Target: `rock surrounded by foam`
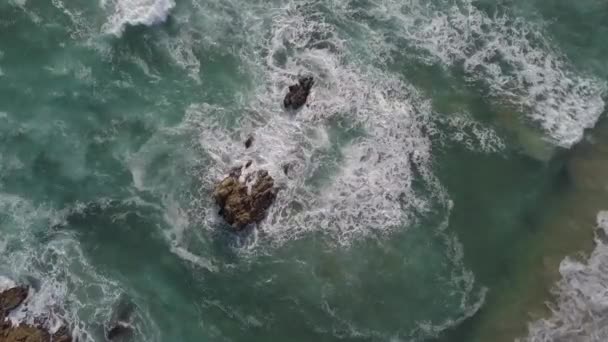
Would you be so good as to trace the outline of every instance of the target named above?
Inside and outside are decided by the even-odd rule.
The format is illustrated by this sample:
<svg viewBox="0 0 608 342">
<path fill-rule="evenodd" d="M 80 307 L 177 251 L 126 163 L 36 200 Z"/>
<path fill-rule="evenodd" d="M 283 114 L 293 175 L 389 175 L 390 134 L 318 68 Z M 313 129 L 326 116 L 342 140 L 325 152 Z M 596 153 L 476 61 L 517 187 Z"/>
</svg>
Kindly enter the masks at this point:
<svg viewBox="0 0 608 342">
<path fill-rule="evenodd" d="M 26 300 L 29 291 L 27 287 L 17 286 L 4 291 L 0 293 L 0 341 L 5 342 L 71 342 L 72 339 L 66 327 L 62 327 L 52 334 L 45 328 L 41 326 L 36 326 L 25 324 L 21 324 L 17 326 L 13 326 L 6 318 L 11 311 L 19 307 Z"/>
<path fill-rule="evenodd" d="M 0 318 L 4 318 L 8 313 L 20 305 L 27 297 L 28 293 L 28 289 L 24 287 L 14 287 L 5 291 L 0 294 Z"/>
<path fill-rule="evenodd" d="M 236 168 L 231 170 L 230 174 L 219 183 L 215 188 L 213 196 L 220 209 L 219 214 L 231 225 L 237 230 L 241 230 L 250 224 L 258 223 L 264 219 L 267 211 L 274 201 L 276 197 L 276 192 L 273 179 L 266 170 L 260 170 L 253 172 L 247 172 L 251 163 L 247 163 L 243 168 Z"/>
<path fill-rule="evenodd" d="M 299 79 L 298 84 L 293 85 L 289 86 L 289 90 L 284 99 L 284 104 L 285 108 L 290 109 L 298 109 L 304 105 L 307 100 L 313 85 L 314 81 L 313 77 L 303 77 Z"/>
</svg>

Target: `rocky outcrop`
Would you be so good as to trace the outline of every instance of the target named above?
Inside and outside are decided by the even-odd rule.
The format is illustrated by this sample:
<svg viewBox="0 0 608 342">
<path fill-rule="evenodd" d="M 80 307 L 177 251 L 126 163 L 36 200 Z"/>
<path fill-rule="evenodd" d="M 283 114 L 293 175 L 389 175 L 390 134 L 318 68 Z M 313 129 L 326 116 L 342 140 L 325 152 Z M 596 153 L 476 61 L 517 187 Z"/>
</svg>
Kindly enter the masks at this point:
<svg viewBox="0 0 608 342">
<path fill-rule="evenodd" d="M 28 291 L 27 287 L 15 287 L 0 293 L 0 321 L 4 321 L 5 316 L 11 311 L 18 307 L 28 296 Z"/>
<path fill-rule="evenodd" d="M 5 342 L 72 342 L 72 339 L 66 328 L 62 328 L 56 333 L 51 335 L 44 328 L 22 324 L 16 327 L 12 326 L 8 323 L 5 322 L 0 333 L 0 341 Z"/>
<path fill-rule="evenodd" d="M 258 223 L 264 219 L 267 211 L 274 201 L 276 197 L 276 192 L 273 179 L 266 170 L 253 171 L 246 174 L 243 173 L 250 167 L 251 163 L 247 163 L 244 167 L 234 168 L 226 178 L 216 185 L 213 196 L 220 209 L 219 213 L 225 220 L 229 224 L 233 226 L 236 230 L 240 230 L 244 228 L 249 224 Z"/>
<path fill-rule="evenodd" d="M 41 329 L 32 326 L 24 325 L 23 324 L 16 327 L 11 326 L 8 324 L 6 324 L 6 330 L 4 326 L 0 335 L 0 341 L 5 342 L 50 342 L 50 335 L 46 332 Z"/>
<path fill-rule="evenodd" d="M 6 318 L 11 311 L 19 307 L 25 300 L 28 294 L 28 287 L 15 287 L 0 293 L 0 342 L 72 342 L 71 336 L 68 330 L 65 326 L 61 328 L 55 333 L 51 335 L 43 326 L 34 326 L 25 324 L 21 324 L 17 326 L 13 326 Z"/>
<path fill-rule="evenodd" d="M 306 102 L 311 90 L 314 83 L 314 78 L 309 76 L 300 78 L 298 84 L 293 85 L 289 86 L 289 90 L 284 99 L 284 104 L 285 108 L 290 109 L 296 110 L 303 106 Z"/>
</svg>

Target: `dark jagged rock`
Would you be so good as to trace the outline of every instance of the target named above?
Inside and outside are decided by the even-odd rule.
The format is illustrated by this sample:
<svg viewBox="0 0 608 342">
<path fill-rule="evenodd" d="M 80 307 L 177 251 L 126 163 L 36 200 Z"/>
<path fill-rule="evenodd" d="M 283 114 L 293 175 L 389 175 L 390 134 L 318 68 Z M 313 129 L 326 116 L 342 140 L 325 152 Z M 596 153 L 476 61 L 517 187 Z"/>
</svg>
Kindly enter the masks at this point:
<svg viewBox="0 0 608 342">
<path fill-rule="evenodd" d="M 301 107 L 305 104 L 310 93 L 312 87 L 314 83 L 313 77 L 304 77 L 299 79 L 298 84 L 293 85 L 289 86 L 289 90 L 284 99 L 284 104 L 285 108 L 292 109 L 296 110 Z"/>
<path fill-rule="evenodd" d="M 254 141 L 254 137 L 253 136 L 249 136 L 245 142 L 245 146 L 247 149 L 251 147 Z"/>
<path fill-rule="evenodd" d="M 6 290 L 0 293 L 0 342 L 72 342 L 72 338 L 67 327 L 63 326 L 55 333 L 51 335 L 44 327 L 24 324 L 14 326 L 5 318 L 10 312 L 20 306 L 27 297 L 29 288 L 20 286 Z"/>
<path fill-rule="evenodd" d="M 28 294 L 28 287 L 17 286 L 7 290 L 0 293 L 0 318 L 4 319 L 4 318 L 8 313 L 16 308 L 27 298 Z"/>
<path fill-rule="evenodd" d="M 241 168 L 236 168 L 231 170 L 229 175 L 216 185 L 213 196 L 220 209 L 219 214 L 231 225 L 237 230 L 241 230 L 250 224 L 258 223 L 264 219 L 267 211 L 274 201 L 276 197 L 276 192 L 273 179 L 266 170 L 259 170 L 246 175 L 244 180 L 241 179 Z"/>
</svg>

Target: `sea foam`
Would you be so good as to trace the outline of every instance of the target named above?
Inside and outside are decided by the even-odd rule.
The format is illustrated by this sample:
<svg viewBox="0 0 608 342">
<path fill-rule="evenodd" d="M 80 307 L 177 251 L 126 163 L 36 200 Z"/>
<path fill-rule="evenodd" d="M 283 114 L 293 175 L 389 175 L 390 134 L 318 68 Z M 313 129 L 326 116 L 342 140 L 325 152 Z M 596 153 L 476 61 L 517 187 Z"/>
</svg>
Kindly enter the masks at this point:
<svg viewBox="0 0 608 342">
<path fill-rule="evenodd" d="M 428 208 L 430 199 L 414 191 L 413 183 L 416 178 L 429 184 L 431 191 L 441 196 L 442 191 L 430 170 L 431 142 L 422 132 L 431 106 L 414 88 L 393 76 L 373 67 L 344 63 L 343 43 L 331 25 L 308 20 L 303 14 L 275 16 L 271 37 L 259 48 L 269 50 L 261 76 L 267 80 L 257 88 L 253 101 L 244 105 L 251 114 L 243 119 L 241 137 L 251 132 L 257 139 L 251 149 L 244 151 L 241 142 L 233 140 L 231 130 L 214 120 L 226 116 L 225 109 L 205 104 L 191 106 L 187 119 L 202 129 L 201 145 L 213 160 L 213 165 L 204 177 L 210 186 L 230 167 L 250 159 L 254 161 L 253 167 L 267 169 L 282 189 L 264 224 L 264 232 L 275 241 L 286 241 L 312 230 L 330 235 L 338 244 L 346 244 L 370 234 L 385 234 L 412 223 L 414 216 Z M 286 87 L 294 78 L 294 74 L 312 74 L 317 81 L 310 100 L 310 106 L 292 117 L 279 107 Z M 336 142 L 329 139 L 328 126 L 338 122 L 347 131 L 354 132 L 349 142 Z M 318 45 L 321 41 L 332 48 L 296 48 Z M 212 205 L 207 214 L 208 218 L 215 218 Z M 278 54 L 289 54 L 285 61 L 279 61 Z M 288 176 L 283 173 L 283 165 L 289 166 Z M 329 174 L 326 179 L 318 179 L 321 173 Z M 242 154 L 231 152 L 242 150 Z"/>
<path fill-rule="evenodd" d="M 431 4 L 427 1 L 413 1 L 406 4 L 392 0 L 379 1 L 371 12 L 374 18 L 393 24 L 396 35 L 408 45 L 418 49 L 417 58 L 432 64 L 438 63 L 444 66 L 457 66 L 462 68 L 470 81 L 484 83 L 490 90 L 490 96 L 496 104 L 511 106 L 525 116 L 521 119 L 531 121 L 540 127 L 553 144 L 567 148 L 581 140 L 585 129 L 593 127 L 604 109 L 605 104 L 603 98 L 606 91 L 606 84 L 598 79 L 580 73 L 546 36 L 545 30 L 539 25 L 532 24 L 527 20 L 510 13 L 488 14 L 477 8 L 473 0 L 451 1 L 439 1 Z"/>
<path fill-rule="evenodd" d="M 131 26 L 142 25 L 149 26 L 161 23 L 165 21 L 169 15 L 170 11 L 175 7 L 175 0 L 111 0 L 107 1 L 103 0 L 102 5 L 110 7 L 113 12 L 102 29 L 107 33 L 120 36 L 124 30 L 126 26 Z"/>
<path fill-rule="evenodd" d="M 608 242 L 606 238 L 608 234 L 608 211 L 601 211 L 597 217 L 598 232 L 595 249 L 585 263 L 568 257 L 561 262 L 559 270 L 562 277 L 556 285 L 553 291 L 557 298 L 556 303 L 551 305 L 552 316 L 546 319 L 542 319 L 530 324 L 529 329 L 529 336 L 523 341 L 534 342 L 556 342 L 560 341 L 577 342 L 596 342 L 608 340 Z"/>
</svg>

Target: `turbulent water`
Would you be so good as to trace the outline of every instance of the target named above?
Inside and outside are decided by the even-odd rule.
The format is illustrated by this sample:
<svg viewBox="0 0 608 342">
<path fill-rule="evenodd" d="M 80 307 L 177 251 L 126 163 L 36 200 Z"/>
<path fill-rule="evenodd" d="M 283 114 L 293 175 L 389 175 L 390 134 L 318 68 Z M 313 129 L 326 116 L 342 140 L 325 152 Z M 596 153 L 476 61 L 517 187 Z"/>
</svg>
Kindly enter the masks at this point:
<svg viewBox="0 0 608 342">
<path fill-rule="evenodd" d="M 109 323 L 128 302 L 134 341 L 515 341 L 606 341 L 607 234 L 599 234 L 590 257 L 572 258 L 592 240 L 595 214 L 601 228 L 608 231 L 606 184 L 587 182 L 600 179 L 608 166 L 599 152 L 585 160 L 585 143 L 603 153 L 608 142 L 596 137 L 608 130 L 602 125 L 608 81 L 605 36 L 608 31 L 608 5 L 604 1 L 398 0 L 105 0 L 78 2 L 63 0 L 6 0 L 0 8 L 0 290 L 21 282 L 33 288 L 27 307 L 11 313 L 13 323 L 47 321 L 53 329 L 66 320 L 79 341 L 103 341 Z M 255 169 L 267 169 L 280 190 L 265 220 L 255 228 L 234 234 L 223 222 L 211 197 L 213 187 L 232 167 L 252 159 Z M 316 78 L 308 105 L 295 112 L 282 109 L 283 96 L 300 75 Z M 533 285 L 554 294 L 537 296 L 528 284 L 537 272 L 556 272 L 548 258 L 563 260 L 557 274 Z M 546 300 L 552 303 L 548 312 L 537 314 Z M 243 147 L 248 135 L 255 137 L 252 148 Z M 580 243 L 570 243 L 574 226 Z M 583 208 L 582 197 L 596 203 Z"/>
</svg>

